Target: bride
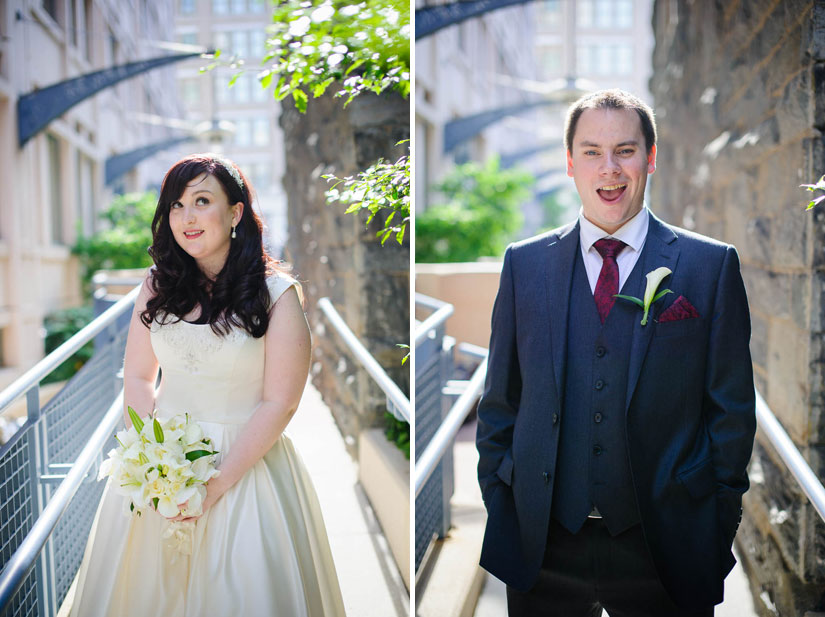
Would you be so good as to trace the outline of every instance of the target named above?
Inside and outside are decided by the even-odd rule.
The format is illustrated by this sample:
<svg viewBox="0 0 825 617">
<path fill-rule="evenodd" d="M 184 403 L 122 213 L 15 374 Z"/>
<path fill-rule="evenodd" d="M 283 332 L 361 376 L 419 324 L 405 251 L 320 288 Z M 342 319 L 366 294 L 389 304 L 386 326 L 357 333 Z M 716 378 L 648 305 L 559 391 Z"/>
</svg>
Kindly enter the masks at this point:
<svg viewBox="0 0 825 617">
<path fill-rule="evenodd" d="M 71 616 L 158 616 L 168 617 L 241 616 L 325 617 L 344 615 L 343 603 L 317 497 L 303 465 L 284 430 L 297 407 L 307 378 L 310 356 L 310 336 L 296 281 L 286 275 L 263 249 L 261 220 L 251 207 L 253 193 L 248 180 L 231 161 L 210 153 L 183 158 L 166 173 L 152 226 L 153 244 L 149 251 L 155 263 L 143 283 L 130 324 L 124 368 L 124 400 L 143 417 L 156 410 L 160 419 L 186 413 L 199 423 L 219 454 L 219 475 L 208 482 L 202 516 L 167 519 L 150 509 L 141 516 L 129 515 L 122 496 L 107 484 L 86 548 Z M 191 532 L 181 547 L 166 537 L 172 521 L 190 521 Z M 155 391 L 159 366 L 162 381 Z"/>
</svg>

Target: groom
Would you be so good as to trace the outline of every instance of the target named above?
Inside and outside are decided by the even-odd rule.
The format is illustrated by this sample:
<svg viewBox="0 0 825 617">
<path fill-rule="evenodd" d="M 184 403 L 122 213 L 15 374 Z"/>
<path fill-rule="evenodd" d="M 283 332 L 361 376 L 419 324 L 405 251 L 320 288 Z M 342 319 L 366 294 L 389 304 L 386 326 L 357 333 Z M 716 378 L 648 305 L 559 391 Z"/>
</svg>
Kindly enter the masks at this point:
<svg viewBox="0 0 825 617">
<path fill-rule="evenodd" d="M 509 616 L 597 616 L 605 609 L 611 617 L 709 616 L 723 597 L 723 581 L 735 562 L 730 548 L 741 516 L 741 497 L 748 487 L 747 468 L 755 431 L 753 375 L 749 351 L 750 319 L 735 248 L 661 222 L 643 204 L 647 175 L 655 172 L 656 132 L 652 110 L 637 97 L 616 89 L 586 95 L 569 109 L 565 130 L 568 175 L 573 177 L 583 205 L 577 221 L 549 233 L 511 245 L 506 252 L 493 317 L 486 387 L 478 408 L 479 479 L 488 517 L 480 564 L 507 584 Z M 614 297 L 619 293 L 640 299 L 667 290 L 646 311 L 632 300 Z M 666 276 L 656 290 L 645 276 L 661 267 Z"/>
</svg>

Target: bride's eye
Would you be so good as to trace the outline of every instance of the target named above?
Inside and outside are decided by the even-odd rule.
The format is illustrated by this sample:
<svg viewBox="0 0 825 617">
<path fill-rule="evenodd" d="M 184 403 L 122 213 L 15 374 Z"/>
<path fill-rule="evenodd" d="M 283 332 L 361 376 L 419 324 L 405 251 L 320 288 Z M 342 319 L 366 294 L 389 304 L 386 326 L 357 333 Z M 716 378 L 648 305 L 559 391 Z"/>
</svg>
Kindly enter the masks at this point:
<svg viewBox="0 0 825 617">
<path fill-rule="evenodd" d="M 182 205 L 179 201 L 175 201 L 177 202 L 173 202 L 170 206 L 170 209 L 176 209 L 182 207 Z"/>
<path fill-rule="evenodd" d="M 199 205 L 207 205 L 209 204 L 209 200 L 207 198 L 203 197 L 199 197 L 198 199 L 197 197 L 196 204 Z"/>
</svg>

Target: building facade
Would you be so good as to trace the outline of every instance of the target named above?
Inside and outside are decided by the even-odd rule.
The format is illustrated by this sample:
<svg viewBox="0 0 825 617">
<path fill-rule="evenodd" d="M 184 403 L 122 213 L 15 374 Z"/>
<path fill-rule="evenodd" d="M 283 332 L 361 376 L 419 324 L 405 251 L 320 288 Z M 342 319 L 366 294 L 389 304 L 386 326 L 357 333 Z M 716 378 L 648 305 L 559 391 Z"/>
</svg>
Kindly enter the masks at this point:
<svg viewBox="0 0 825 617">
<path fill-rule="evenodd" d="M 163 169 L 151 160 L 130 171 L 113 186 L 105 186 L 105 161 L 111 156 L 170 137 L 174 130 L 142 121 L 141 115 L 180 118 L 173 68 L 158 68 L 105 89 L 69 109 L 21 147 L 18 143 L 18 100 L 24 94 L 77 76 L 129 62 L 167 55 L 157 42 L 173 40 L 173 6 L 168 2 L 97 0 L 0 0 L 0 186 L 5 187 L 0 207 L 0 389 L 43 357 L 43 316 L 54 310 L 81 304 L 79 269 L 70 249 L 79 236 L 93 233 L 97 227 L 97 214 L 107 206 L 115 191 L 141 190 L 155 182 Z"/>
<path fill-rule="evenodd" d="M 266 50 L 266 26 L 271 23 L 271 3 L 265 0 L 177 0 L 175 26 L 178 43 L 221 50 L 220 62 L 227 65 L 233 59 L 238 60 L 237 67 L 223 65 L 204 74 L 201 69 L 206 63 L 198 58 L 180 63 L 176 68 L 179 95 L 185 109 L 187 121 L 196 126 L 215 121 L 230 122 L 235 131 L 220 145 L 203 140 L 198 146 L 204 150 L 222 150 L 225 155 L 237 163 L 249 178 L 257 193 L 257 206 L 268 228 L 267 237 L 274 255 L 281 255 L 286 241 L 286 200 L 282 180 L 286 168 L 283 132 L 277 122 L 282 106 L 274 99 L 272 89 L 264 90 L 257 79 Z M 192 151 L 193 144 L 185 144 L 177 150 L 181 156 Z M 229 82 L 239 71 L 243 71 L 230 88 Z"/>
</svg>

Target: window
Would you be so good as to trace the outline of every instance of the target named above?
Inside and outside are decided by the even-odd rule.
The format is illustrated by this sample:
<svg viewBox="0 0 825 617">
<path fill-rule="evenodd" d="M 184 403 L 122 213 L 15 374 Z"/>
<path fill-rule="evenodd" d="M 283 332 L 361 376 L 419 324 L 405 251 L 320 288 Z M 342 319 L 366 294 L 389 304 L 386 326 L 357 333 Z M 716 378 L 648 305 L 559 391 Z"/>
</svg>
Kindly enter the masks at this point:
<svg viewBox="0 0 825 617">
<path fill-rule="evenodd" d="M 550 47 L 544 49 L 541 56 L 543 72 L 547 76 L 554 76 L 560 74 L 562 71 L 562 51 L 560 47 Z"/>
<path fill-rule="evenodd" d="M 93 0 L 84 0 L 84 10 L 83 21 L 85 30 L 83 34 L 85 41 L 83 47 L 83 51 L 86 59 L 90 61 L 93 59 L 93 34 L 94 30 L 93 25 Z"/>
<path fill-rule="evenodd" d="M 259 118 L 254 120 L 253 131 L 253 144 L 259 146 L 267 146 L 270 142 L 270 122 L 268 118 Z"/>
<path fill-rule="evenodd" d="M 266 8 L 266 3 L 265 5 L 266 0 L 249 0 L 249 12 L 259 14 L 264 13 Z"/>
<path fill-rule="evenodd" d="M 50 134 L 46 135 L 48 160 L 49 192 L 50 222 L 51 241 L 55 244 L 64 244 L 63 225 L 63 203 L 61 185 L 61 161 L 60 144 L 57 138 Z"/>
<path fill-rule="evenodd" d="M 234 31 L 232 34 L 232 53 L 245 58 L 249 56 L 248 36 L 246 31 Z"/>
<path fill-rule="evenodd" d="M 199 83 L 197 79 L 183 79 L 179 81 L 180 87 L 180 95 L 185 105 L 192 107 L 196 105 L 200 98 L 200 94 Z"/>
<path fill-rule="evenodd" d="M 266 33 L 260 29 L 257 29 L 250 31 L 250 41 L 249 45 L 250 49 L 250 56 L 263 58 L 266 54 Z"/>
<path fill-rule="evenodd" d="M 219 49 L 223 52 L 227 52 L 230 45 L 230 32 L 220 31 L 218 32 L 214 32 L 213 35 L 214 46 Z"/>
<path fill-rule="evenodd" d="M 180 14 L 183 15 L 190 15 L 194 14 L 196 9 L 196 5 L 195 0 L 180 0 L 179 6 Z"/>
<path fill-rule="evenodd" d="M 45 11 L 49 14 L 56 23 L 59 23 L 58 18 L 58 0 L 42 0 L 42 6 Z"/>
<path fill-rule="evenodd" d="M 620 28 L 633 28 L 633 4 L 632 0 L 617 0 L 615 7 L 615 16 L 616 26 Z"/>
<path fill-rule="evenodd" d="M 77 193 L 78 205 L 82 235 L 87 237 L 93 234 L 95 230 L 94 187 L 94 163 L 92 159 L 80 152 L 77 152 L 77 170 L 78 174 Z"/>
<path fill-rule="evenodd" d="M 231 0 L 231 12 L 234 14 L 242 14 L 246 13 L 246 0 Z"/>
<path fill-rule="evenodd" d="M 623 45 L 617 45 L 615 58 L 616 64 L 616 72 L 621 75 L 629 75 L 633 73 L 633 51 L 630 45 L 625 44 Z"/>
<path fill-rule="evenodd" d="M 78 36 L 79 26 L 76 21 L 77 9 L 77 0 L 70 0 L 66 17 L 67 28 L 70 42 L 75 47 L 79 47 L 79 34 Z"/>
<path fill-rule="evenodd" d="M 181 34 L 179 38 L 179 42 L 189 45 L 197 45 L 198 43 L 197 36 L 197 32 L 187 32 Z"/>
<path fill-rule="evenodd" d="M 541 22 L 545 27 L 554 28 L 558 28 L 561 23 L 561 4 L 560 0 L 544 0 L 540 6 L 540 18 Z"/>
<path fill-rule="evenodd" d="M 235 121 L 236 128 L 236 132 L 234 140 L 234 145 L 246 147 L 252 144 L 252 125 L 249 119 L 240 119 Z"/>
<path fill-rule="evenodd" d="M 228 0 L 212 0 L 212 11 L 214 14 L 223 15 L 228 13 L 229 9 Z"/>
<path fill-rule="evenodd" d="M 593 26 L 594 20 L 594 9 L 593 0 L 580 0 L 576 4 L 577 16 L 577 25 L 584 28 L 589 28 Z"/>
</svg>

